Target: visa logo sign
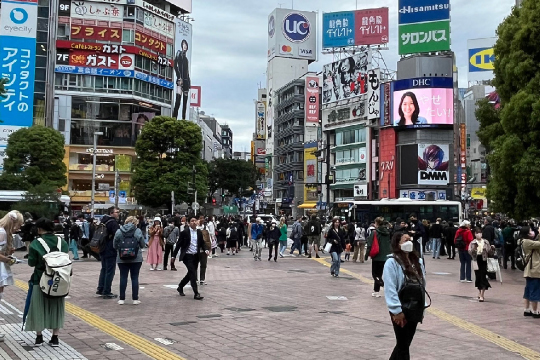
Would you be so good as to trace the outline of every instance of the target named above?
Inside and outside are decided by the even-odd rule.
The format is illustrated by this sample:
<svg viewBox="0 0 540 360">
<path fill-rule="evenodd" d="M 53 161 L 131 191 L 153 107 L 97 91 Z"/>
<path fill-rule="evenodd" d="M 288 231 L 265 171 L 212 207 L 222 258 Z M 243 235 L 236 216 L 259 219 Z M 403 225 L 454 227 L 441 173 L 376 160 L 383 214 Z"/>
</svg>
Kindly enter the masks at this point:
<svg viewBox="0 0 540 360">
<path fill-rule="evenodd" d="M 494 70 L 494 63 L 495 59 L 493 46 L 492 48 L 485 48 L 469 49 L 469 72 L 473 72 L 492 71 Z"/>
</svg>

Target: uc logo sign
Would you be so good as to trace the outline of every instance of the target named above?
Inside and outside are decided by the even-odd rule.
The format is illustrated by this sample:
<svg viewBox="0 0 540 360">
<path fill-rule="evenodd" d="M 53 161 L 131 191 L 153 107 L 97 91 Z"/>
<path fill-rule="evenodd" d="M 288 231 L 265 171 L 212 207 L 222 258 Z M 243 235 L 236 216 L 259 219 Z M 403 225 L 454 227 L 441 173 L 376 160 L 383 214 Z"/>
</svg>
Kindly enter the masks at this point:
<svg viewBox="0 0 540 360">
<path fill-rule="evenodd" d="M 303 14 L 297 13 L 290 13 L 286 15 L 283 21 L 283 33 L 286 39 L 294 43 L 301 43 L 305 41 L 309 38 L 310 34 L 310 25 L 309 21 Z"/>
<path fill-rule="evenodd" d="M 469 49 L 469 72 L 494 71 L 494 63 L 495 59 L 494 52 L 493 48 L 478 48 L 476 49 Z"/>
<path fill-rule="evenodd" d="M 10 13 L 10 17 L 11 21 L 15 24 L 20 25 L 24 23 L 28 20 L 28 15 L 27 11 L 22 8 L 14 8 Z"/>
</svg>

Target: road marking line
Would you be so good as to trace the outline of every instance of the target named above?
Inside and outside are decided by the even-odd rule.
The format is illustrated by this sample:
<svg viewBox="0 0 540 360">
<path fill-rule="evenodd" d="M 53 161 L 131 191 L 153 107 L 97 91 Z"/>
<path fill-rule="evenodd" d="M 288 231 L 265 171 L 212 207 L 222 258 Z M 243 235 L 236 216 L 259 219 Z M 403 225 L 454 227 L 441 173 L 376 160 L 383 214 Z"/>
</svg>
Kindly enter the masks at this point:
<svg viewBox="0 0 540 360">
<path fill-rule="evenodd" d="M 108 334 L 138 350 L 156 360 L 186 360 L 186 359 L 160 346 L 159 346 L 144 338 L 128 331 L 104 319 L 97 315 L 68 302 L 65 303 L 66 312 L 78 318 L 103 332 Z M 15 286 L 24 291 L 28 291 L 28 283 L 19 280 L 15 280 Z"/>
<path fill-rule="evenodd" d="M 430 307 L 426 311 L 434 316 L 455 326 L 470 332 L 498 346 L 511 352 L 516 353 L 528 360 L 540 360 L 540 353 L 536 351 L 486 329 L 436 308 L 434 307 Z M 373 284 L 373 280 L 361 275 L 345 269 L 340 269 L 340 272 L 347 274 L 357 279 L 366 284 Z M 328 263 L 323 259 L 319 259 L 315 258 L 314 260 L 327 267 L 332 265 Z"/>
</svg>

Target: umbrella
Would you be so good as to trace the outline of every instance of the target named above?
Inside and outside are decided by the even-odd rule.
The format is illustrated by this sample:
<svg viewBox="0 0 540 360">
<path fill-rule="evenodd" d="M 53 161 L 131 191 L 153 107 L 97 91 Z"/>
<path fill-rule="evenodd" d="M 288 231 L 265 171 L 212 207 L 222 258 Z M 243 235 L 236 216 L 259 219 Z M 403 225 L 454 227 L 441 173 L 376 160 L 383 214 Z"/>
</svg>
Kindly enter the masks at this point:
<svg viewBox="0 0 540 360">
<path fill-rule="evenodd" d="M 28 291 L 25 304 L 23 315 L 22 330 L 24 330 L 24 325 L 29 311 L 32 294 L 33 288 L 33 283 L 31 279 L 29 282 L 28 280 Z"/>
</svg>

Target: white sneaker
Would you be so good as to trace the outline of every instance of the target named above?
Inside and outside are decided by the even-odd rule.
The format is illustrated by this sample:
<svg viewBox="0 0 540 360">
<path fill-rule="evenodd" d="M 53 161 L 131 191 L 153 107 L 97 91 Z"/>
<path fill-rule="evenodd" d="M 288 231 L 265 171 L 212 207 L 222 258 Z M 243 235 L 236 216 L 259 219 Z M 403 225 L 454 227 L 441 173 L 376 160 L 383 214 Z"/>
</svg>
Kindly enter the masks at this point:
<svg viewBox="0 0 540 360">
<path fill-rule="evenodd" d="M 214 256 L 210 255 L 207 257 L 211 259 L 211 258 Z"/>
<path fill-rule="evenodd" d="M 372 295 L 372 297 L 380 298 L 381 296 L 379 292 L 373 292 Z"/>
<path fill-rule="evenodd" d="M 158 271 L 162 271 L 162 269 L 160 268 L 155 269 Z"/>
<path fill-rule="evenodd" d="M 118 300 L 117 304 L 118 303 L 120 305 L 124 305 L 125 301 L 123 300 Z"/>
<path fill-rule="evenodd" d="M 468 283 L 472 283 L 474 281 L 470 280 L 465 281 Z"/>
<path fill-rule="evenodd" d="M 154 271 L 155 269 L 151 267 L 150 270 L 150 271 Z"/>
<path fill-rule="evenodd" d="M 133 300 L 133 305 L 137 305 L 141 304 L 141 301 L 139 300 Z"/>
<path fill-rule="evenodd" d="M 217 257 L 220 256 L 216 253 L 217 254 L 213 255 L 213 257 Z"/>
<path fill-rule="evenodd" d="M 465 283 L 467 281 L 465 280 L 460 280 L 460 283 Z"/>
</svg>

